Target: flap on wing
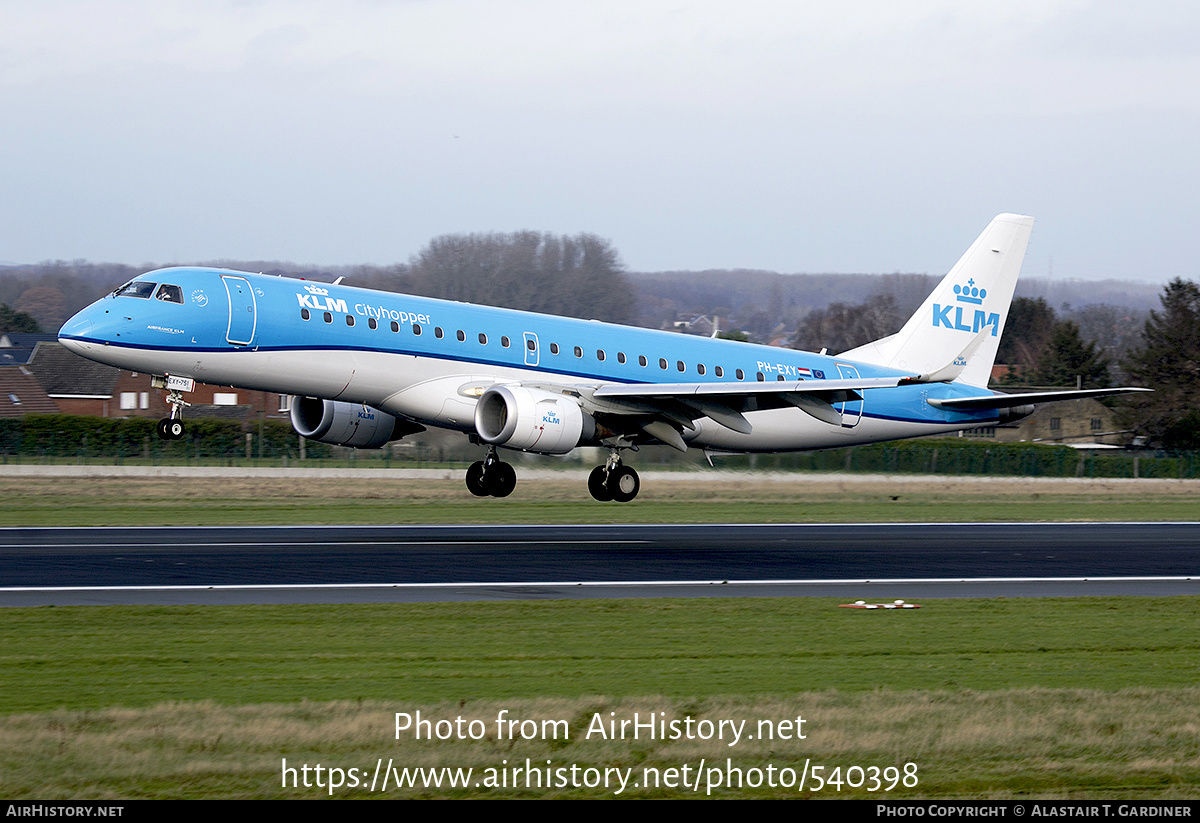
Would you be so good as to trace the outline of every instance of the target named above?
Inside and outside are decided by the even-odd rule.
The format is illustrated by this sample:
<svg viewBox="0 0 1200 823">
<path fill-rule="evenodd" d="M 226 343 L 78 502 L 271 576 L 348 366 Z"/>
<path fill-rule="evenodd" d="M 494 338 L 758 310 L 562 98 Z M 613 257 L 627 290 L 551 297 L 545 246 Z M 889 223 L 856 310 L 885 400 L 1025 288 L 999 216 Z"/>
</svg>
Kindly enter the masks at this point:
<svg viewBox="0 0 1200 823">
<path fill-rule="evenodd" d="M 719 424 L 741 434 L 751 434 L 752 426 L 742 412 L 753 409 L 794 407 L 823 422 L 836 426 L 841 425 L 841 412 L 833 405 L 862 399 L 861 390 L 891 388 L 913 380 L 912 375 L 876 378 L 822 379 L 763 382 L 660 383 L 543 384 L 527 382 L 523 385 L 571 394 L 579 398 L 585 407 L 594 413 L 642 419 L 636 424 L 639 430 L 678 449 L 684 442 L 677 432 L 681 429 L 695 430 L 694 420 L 705 416 Z"/>
<path fill-rule="evenodd" d="M 1010 408 L 1025 405 L 1093 397 L 1109 396 L 1153 391 L 1146 388 L 1119 387 L 1106 389 L 1072 390 L 1010 394 L 995 394 L 988 396 L 948 399 L 927 399 L 928 404 L 939 408 L 960 409 L 989 409 Z"/>
<path fill-rule="evenodd" d="M 604 384 L 591 391 L 593 398 L 609 401 L 635 403 L 642 407 L 656 407 L 662 415 L 672 419 L 672 411 L 681 407 L 697 417 L 705 416 L 736 432 L 749 435 L 753 427 L 738 409 L 744 400 L 752 397 L 776 407 L 790 405 L 823 422 L 836 426 L 841 424 L 841 413 L 831 404 L 863 399 L 859 391 L 876 388 L 891 388 L 910 378 L 888 377 L 884 378 L 866 378 L 761 382 L 668 383 Z"/>
</svg>

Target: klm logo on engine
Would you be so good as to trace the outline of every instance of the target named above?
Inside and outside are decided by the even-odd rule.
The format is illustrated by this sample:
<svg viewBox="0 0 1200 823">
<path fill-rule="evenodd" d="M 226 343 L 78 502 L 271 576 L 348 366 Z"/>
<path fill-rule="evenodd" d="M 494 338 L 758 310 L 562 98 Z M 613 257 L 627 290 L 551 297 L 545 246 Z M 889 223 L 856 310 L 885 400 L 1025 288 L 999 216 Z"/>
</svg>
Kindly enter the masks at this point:
<svg viewBox="0 0 1200 823">
<path fill-rule="evenodd" d="M 563 423 L 555 411 L 551 410 L 542 415 L 542 424 L 556 425 L 560 425 Z"/>
<path fill-rule="evenodd" d="M 938 303 L 933 303 L 933 327 L 939 326 L 962 331 L 977 333 L 984 327 L 991 326 L 991 336 L 997 336 L 1000 322 L 998 313 L 989 313 L 981 309 L 972 309 L 968 306 L 950 304 L 943 306 Z M 977 288 L 973 277 L 964 286 L 957 285 L 953 287 L 956 302 L 981 306 L 987 295 L 986 289 Z M 969 322 L 965 312 L 972 312 Z"/>
<path fill-rule="evenodd" d="M 302 308 L 306 308 L 325 311 L 344 313 L 348 313 L 348 307 L 346 302 L 341 299 L 327 297 L 319 297 L 309 294 L 301 294 L 297 293 L 299 304 Z"/>
</svg>

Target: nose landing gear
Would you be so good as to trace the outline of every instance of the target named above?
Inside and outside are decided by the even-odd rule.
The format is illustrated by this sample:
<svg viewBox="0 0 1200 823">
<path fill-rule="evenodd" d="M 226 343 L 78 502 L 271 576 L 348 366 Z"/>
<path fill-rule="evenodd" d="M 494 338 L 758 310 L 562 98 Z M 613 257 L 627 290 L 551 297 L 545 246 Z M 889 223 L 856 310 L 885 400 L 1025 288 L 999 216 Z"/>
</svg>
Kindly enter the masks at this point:
<svg viewBox="0 0 1200 823">
<path fill-rule="evenodd" d="M 159 438 L 165 440 L 181 440 L 186 430 L 182 418 L 182 407 L 190 405 L 183 400 L 180 390 L 170 390 L 164 401 L 171 406 L 171 412 L 169 417 L 161 419 L 158 423 L 156 429 Z"/>
</svg>

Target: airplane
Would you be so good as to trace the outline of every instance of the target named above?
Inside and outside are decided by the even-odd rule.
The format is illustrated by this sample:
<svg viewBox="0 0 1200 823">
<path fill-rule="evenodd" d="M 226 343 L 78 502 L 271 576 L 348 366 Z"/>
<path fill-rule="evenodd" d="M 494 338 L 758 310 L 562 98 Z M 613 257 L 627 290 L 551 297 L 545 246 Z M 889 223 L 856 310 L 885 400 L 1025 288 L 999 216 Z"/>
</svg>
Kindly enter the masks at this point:
<svg viewBox="0 0 1200 823">
<path fill-rule="evenodd" d="M 516 488 L 516 471 L 500 458 L 500 449 L 559 456 L 586 445 L 608 448 L 607 462 L 592 469 L 586 485 L 596 501 L 628 502 L 638 495 L 641 479 L 621 454 L 648 444 L 723 453 L 776 452 L 833 448 L 989 426 L 1029 415 L 1038 402 L 1146 391 L 1130 387 L 1001 395 L 986 388 L 1032 227 L 1031 216 L 997 215 L 898 333 L 835 356 L 421 297 L 283 277 L 203 267 L 167 267 L 137 277 L 73 316 L 58 333 L 62 345 L 86 358 L 155 376 L 155 385 L 166 390 L 172 413 L 158 423 L 159 437 L 176 440 L 184 435 L 182 410 L 196 381 L 292 395 L 291 421 L 298 434 L 322 443 L 372 449 L 433 426 L 464 432 L 487 451 L 466 470 L 466 486 L 476 496 L 506 497 Z"/>
</svg>

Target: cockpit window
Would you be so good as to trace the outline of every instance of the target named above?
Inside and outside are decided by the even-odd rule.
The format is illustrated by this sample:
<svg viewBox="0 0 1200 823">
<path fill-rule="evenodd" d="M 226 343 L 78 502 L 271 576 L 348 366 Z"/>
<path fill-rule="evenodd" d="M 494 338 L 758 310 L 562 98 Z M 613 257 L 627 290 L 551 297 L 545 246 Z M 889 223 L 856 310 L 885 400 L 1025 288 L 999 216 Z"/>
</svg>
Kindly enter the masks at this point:
<svg viewBox="0 0 1200 823">
<path fill-rule="evenodd" d="M 151 282 L 134 280 L 119 289 L 115 293 L 116 296 L 128 296 L 147 299 L 150 298 L 158 284 Z"/>
<path fill-rule="evenodd" d="M 161 301 L 171 302 L 181 304 L 183 303 L 182 292 L 181 288 L 177 285 L 163 284 L 159 289 L 155 297 Z"/>
</svg>

